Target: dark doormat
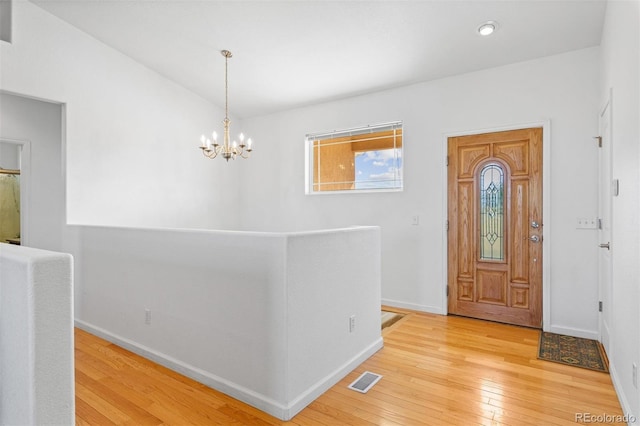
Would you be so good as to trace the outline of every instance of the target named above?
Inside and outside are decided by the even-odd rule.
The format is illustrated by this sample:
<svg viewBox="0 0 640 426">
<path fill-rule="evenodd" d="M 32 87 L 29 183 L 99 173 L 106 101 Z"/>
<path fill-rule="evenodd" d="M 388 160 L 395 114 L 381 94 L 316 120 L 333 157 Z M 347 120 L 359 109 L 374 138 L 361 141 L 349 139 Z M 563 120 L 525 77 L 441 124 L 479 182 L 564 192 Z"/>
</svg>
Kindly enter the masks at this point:
<svg viewBox="0 0 640 426">
<path fill-rule="evenodd" d="M 608 372 L 608 362 L 602 346 L 600 343 L 594 340 L 569 336 L 546 332 L 541 332 L 539 344 L 538 359 L 550 361 L 584 368 L 604 372 Z"/>
</svg>

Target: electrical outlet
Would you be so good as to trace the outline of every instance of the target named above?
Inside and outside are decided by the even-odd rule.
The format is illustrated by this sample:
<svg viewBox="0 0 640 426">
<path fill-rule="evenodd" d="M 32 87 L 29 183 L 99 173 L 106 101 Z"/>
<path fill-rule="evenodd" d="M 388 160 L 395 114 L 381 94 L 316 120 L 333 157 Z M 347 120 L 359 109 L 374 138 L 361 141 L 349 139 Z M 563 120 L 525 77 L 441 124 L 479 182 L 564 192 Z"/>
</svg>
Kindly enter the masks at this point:
<svg viewBox="0 0 640 426">
<path fill-rule="evenodd" d="M 145 324 L 147 325 L 151 325 L 151 310 L 149 309 L 145 309 Z"/>
<path fill-rule="evenodd" d="M 638 387 L 637 378 L 637 365 L 636 363 L 632 363 L 632 382 L 634 387 L 636 388 Z"/>
<path fill-rule="evenodd" d="M 351 315 L 349 319 L 349 332 L 352 333 L 355 331 L 355 325 L 356 317 L 355 315 Z"/>
</svg>

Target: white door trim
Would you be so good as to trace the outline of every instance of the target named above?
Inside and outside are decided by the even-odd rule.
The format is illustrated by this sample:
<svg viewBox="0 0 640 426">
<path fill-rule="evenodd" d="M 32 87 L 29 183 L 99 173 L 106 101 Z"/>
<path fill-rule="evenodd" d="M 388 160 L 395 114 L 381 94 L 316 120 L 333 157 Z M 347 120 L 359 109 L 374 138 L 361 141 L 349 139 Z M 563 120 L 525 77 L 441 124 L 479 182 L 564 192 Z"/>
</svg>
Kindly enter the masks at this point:
<svg viewBox="0 0 640 426">
<path fill-rule="evenodd" d="M 549 119 L 542 121 L 509 125 L 462 131 L 454 131 L 443 134 L 442 150 L 443 164 L 442 172 L 443 190 L 443 216 L 444 220 L 442 237 L 443 245 L 443 273 L 444 281 L 442 285 L 442 312 L 446 315 L 448 311 L 447 287 L 448 283 L 448 240 L 447 235 L 448 231 L 446 222 L 448 217 L 448 183 L 447 164 L 448 138 L 462 136 L 539 127 L 543 128 L 543 163 L 542 174 L 543 196 L 543 216 L 542 220 L 543 226 L 543 255 L 542 288 L 543 330 L 547 331 L 550 325 L 551 303 L 550 295 L 551 271 L 550 267 L 552 232 L 550 201 L 551 189 L 550 183 L 551 179 L 551 157 L 550 153 L 551 131 L 551 124 Z"/>
<path fill-rule="evenodd" d="M 613 235 L 613 225 L 612 221 L 613 215 L 613 195 L 611 187 L 613 182 L 612 155 L 612 105 L 613 89 L 611 88 L 608 93 L 608 97 L 600 111 L 598 118 L 598 131 L 602 132 L 603 117 L 608 116 L 608 128 L 606 134 L 601 133 L 599 137 L 606 138 L 606 142 L 598 153 L 598 216 L 602 221 L 604 229 L 598 229 L 598 244 L 607 242 L 614 248 L 612 239 Z M 613 312 L 612 252 L 607 253 L 598 248 L 598 294 L 600 302 L 604 302 L 603 311 L 598 314 L 598 338 L 605 348 L 607 354 L 611 359 L 611 330 L 607 329 L 608 324 L 605 318 Z M 604 153 L 603 149 L 610 150 L 605 158 L 608 162 L 608 175 L 603 177 L 602 160 Z M 604 205 L 609 208 L 605 218 L 603 213 L 603 195 L 609 196 L 608 204 Z M 607 275 L 608 284 L 603 283 L 603 273 Z M 605 263 L 608 267 L 608 271 L 602 271 Z M 610 256 L 608 262 L 603 261 L 606 255 Z M 608 236 L 603 230 L 609 227 Z M 605 190 L 602 185 L 609 185 Z"/>
</svg>

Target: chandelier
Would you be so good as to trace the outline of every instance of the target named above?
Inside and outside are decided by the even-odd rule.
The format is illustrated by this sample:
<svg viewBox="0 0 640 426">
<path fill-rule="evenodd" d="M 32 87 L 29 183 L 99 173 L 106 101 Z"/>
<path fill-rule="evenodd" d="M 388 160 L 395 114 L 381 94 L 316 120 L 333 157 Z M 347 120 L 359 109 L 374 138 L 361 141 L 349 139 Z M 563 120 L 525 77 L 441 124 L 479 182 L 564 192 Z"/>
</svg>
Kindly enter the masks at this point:
<svg viewBox="0 0 640 426">
<path fill-rule="evenodd" d="M 217 142 L 217 134 L 214 130 L 212 134 L 212 139 L 206 138 L 204 134 L 201 137 L 201 144 L 200 148 L 205 156 L 212 159 L 216 157 L 220 154 L 225 160 L 234 159 L 238 156 L 245 158 L 249 158 L 252 149 L 252 141 L 249 137 L 245 144 L 245 138 L 244 134 L 240 133 L 239 137 L 239 143 L 234 140 L 230 143 L 230 120 L 228 117 L 228 78 L 227 73 L 228 63 L 228 59 L 232 57 L 232 53 L 227 50 L 222 50 L 221 53 L 225 58 L 225 117 L 223 121 L 224 131 L 222 145 Z"/>
</svg>

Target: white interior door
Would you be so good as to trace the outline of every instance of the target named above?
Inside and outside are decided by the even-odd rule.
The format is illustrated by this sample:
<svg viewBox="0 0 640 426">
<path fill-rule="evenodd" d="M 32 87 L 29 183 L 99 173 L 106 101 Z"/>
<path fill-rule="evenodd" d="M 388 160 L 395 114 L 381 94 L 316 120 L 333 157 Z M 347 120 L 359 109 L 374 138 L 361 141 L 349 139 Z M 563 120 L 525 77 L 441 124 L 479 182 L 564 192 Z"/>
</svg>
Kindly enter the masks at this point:
<svg viewBox="0 0 640 426">
<path fill-rule="evenodd" d="M 601 304 L 601 309 L 599 321 L 601 341 L 607 353 L 610 354 L 610 326 L 612 322 L 612 266 L 611 255 L 614 246 L 611 240 L 611 222 L 612 198 L 614 190 L 614 183 L 612 179 L 611 154 L 611 105 L 610 98 L 600 115 L 599 123 L 601 142 L 601 146 L 599 150 L 599 213 L 600 223 L 598 234 L 599 254 L 598 258 L 599 280 L 599 293 Z"/>
</svg>

